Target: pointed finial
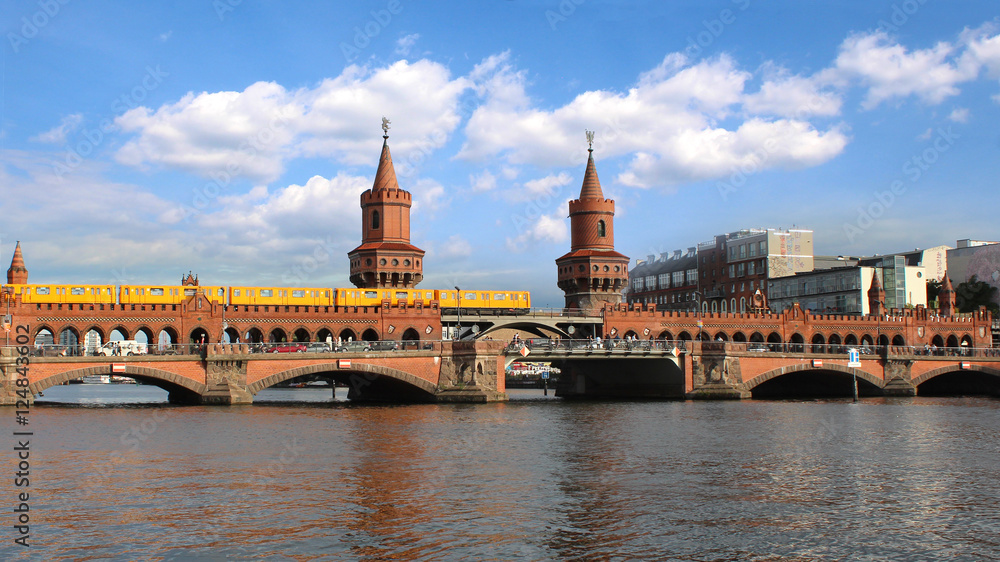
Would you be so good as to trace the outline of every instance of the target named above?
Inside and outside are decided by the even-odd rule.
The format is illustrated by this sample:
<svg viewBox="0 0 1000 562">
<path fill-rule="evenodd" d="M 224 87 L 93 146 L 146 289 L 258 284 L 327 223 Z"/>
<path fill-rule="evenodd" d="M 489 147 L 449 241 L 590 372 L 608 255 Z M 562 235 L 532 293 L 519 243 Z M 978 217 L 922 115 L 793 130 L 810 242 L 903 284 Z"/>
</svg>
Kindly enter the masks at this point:
<svg viewBox="0 0 1000 562">
<path fill-rule="evenodd" d="M 382 125 L 381 127 L 384 133 L 383 138 L 386 139 L 388 138 L 388 131 L 390 127 L 390 120 L 384 116 L 382 118 Z"/>
<path fill-rule="evenodd" d="M 593 151 L 592 144 L 593 146 L 594 136 L 594 131 L 589 130 L 585 130 L 586 137 L 588 142 L 588 151 L 591 152 Z"/>
</svg>

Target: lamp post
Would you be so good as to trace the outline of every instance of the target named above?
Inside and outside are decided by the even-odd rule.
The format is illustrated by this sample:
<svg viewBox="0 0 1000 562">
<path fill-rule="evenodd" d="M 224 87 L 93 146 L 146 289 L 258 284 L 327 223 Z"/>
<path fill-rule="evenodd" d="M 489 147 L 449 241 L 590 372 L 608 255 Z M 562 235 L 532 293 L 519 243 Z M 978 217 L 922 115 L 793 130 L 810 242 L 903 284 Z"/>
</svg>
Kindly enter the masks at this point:
<svg viewBox="0 0 1000 562">
<path fill-rule="evenodd" d="M 701 317 L 701 302 L 704 298 L 703 294 L 699 291 L 696 290 L 691 293 L 697 296 L 696 303 L 696 311 L 697 325 L 698 331 L 696 339 L 698 341 L 703 341 L 702 335 L 703 327 L 703 323 Z"/>
<path fill-rule="evenodd" d="M 455 286 L 457 297 L 458 306 L 457 311 L 457 329 L 456 340 L 461 340 L 461 292 L 459 287 Z"/>
</svg>

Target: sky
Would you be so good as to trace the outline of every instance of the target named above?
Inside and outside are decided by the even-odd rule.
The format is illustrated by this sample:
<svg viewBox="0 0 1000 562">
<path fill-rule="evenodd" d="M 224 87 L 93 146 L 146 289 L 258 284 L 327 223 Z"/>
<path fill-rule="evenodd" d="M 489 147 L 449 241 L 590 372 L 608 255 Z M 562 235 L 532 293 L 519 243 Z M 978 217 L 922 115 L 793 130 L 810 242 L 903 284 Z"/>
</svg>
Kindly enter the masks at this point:
<svg viewBox="0 0 1000 562">
<path fill-rule="evenodd" d="M 347 253 L 361 242 L 359 194 L 371 187 L 381 147 L 381 117 L 390 118 L 389 142 L 400 186 L 413 194 L 411 241 L 426 251 L 423 288 L 530 289 L 536 306 L 562 306 L 554 260 L 569 250 L 568 200 L 578 197 L 587 159 L 586 129 L 595 131 L 594 156 L 605 196 L 616 201 L 616 249 L 634 259 L 690 247 L 739 228 L 812 228 L 817 255 L 870 255 L 955 244 L 956 239 L 1000 240 L 997 191 L 1000 166 L 1000 20 L 995 0 L 686 1 L 510 0 L 439 2 L 388 0 L 325 3 L 210 0 L 163 3 L 0 0 L 0 31 L 4 32 L 0 84 L 0 254 L 7 261 L 20 239 L 32 283 L 169 284 L 192 270 L 205 285 L 350 286 Z"/>
</svg>

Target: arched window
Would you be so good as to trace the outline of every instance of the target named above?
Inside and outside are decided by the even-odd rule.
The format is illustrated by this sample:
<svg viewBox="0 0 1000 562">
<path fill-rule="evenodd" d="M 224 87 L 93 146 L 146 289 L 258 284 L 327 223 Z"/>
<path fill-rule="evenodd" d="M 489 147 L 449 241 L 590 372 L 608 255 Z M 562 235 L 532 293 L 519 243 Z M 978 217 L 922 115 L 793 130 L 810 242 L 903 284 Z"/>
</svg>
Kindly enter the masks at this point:
<svg viewBox="0 0 1000 562">
<path fill-rule="evenodd" d="M 598 223 L 597 228 L 597 232 L 599 237 L 605 237 L 606 235 L 606 226 L 604 221 L 602 220 L 601 219 Z"/>
<path fill-rule="evenodd" d="M 378 229 L 380 226 L 380 219 L 379 212 L 376 210 L 372 212 L 371 221 L 372 224 L 371 229 Z"/>
</svg>

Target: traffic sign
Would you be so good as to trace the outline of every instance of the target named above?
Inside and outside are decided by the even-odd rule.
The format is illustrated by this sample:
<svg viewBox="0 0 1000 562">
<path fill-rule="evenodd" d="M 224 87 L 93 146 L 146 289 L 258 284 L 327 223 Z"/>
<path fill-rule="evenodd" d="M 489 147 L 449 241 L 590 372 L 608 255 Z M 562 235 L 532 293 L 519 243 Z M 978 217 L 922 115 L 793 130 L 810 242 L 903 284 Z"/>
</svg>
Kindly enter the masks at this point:
<svg viewBox="0 0 1000 562">
<path fill-rule="evenodd" d="M 856 348 L 852 348 L 848 350 L 849 360 L 847 366 L 851 368 L 857 368 L 861 367 L 861 363 L 859 357 L 859 352 Z"/>
</svg>

